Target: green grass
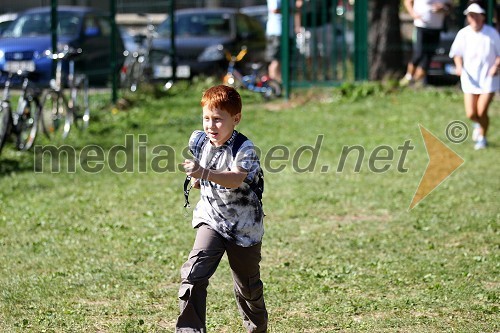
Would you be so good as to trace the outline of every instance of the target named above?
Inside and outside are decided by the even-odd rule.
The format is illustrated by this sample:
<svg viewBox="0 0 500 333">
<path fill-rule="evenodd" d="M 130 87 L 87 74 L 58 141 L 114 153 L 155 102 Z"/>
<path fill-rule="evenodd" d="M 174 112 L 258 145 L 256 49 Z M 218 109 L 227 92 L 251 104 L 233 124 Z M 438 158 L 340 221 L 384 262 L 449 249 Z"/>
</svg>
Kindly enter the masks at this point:
<svg viewBox="0 0 500 333">
<path fill-rule="evenodd" d="M 393 91 L 377 85 L 297 92 L 289 102 L 262 103 L 260 97 L 243 91 L 244 112 L 240 129 L 258 145 L 265 156 L 274 145 L 286 146 L 291 156 L 285 161 L 270 162 L 269 167 L 285 166 L 283 172 L 266 171 L 265 211 L 267 215 L 261 269 L 272 332 L 500 332 L 499 297 L 499 239 L 500 141 L 498 100 L 491 107 L 490 149 L 474 152 L 470 138 L 462 144 L 451 144 L 443 133 L 450 121 L 465 120 L 460 90 L 454 88 Z M 169 92 L 152 91 L 136 96 L 127 110 L 117 110 L 107 105 L 108 95 L 93 96 L 93 118 L 88 132 L 72 132 L 67 140 L 55 143 L 74 146 L 77 152 L 89 144 L 101 146 L 106 153 L 115 145 L 125 145 L 125 134 L 133 134 L 137 144 L 138 134 L 147 134 L 147 172 L 139 173 L 137 161 L 132 173 L 115 173 L 106 165 L 100 173 L 85 173 L 78 163 L 75 173 L 51 173 L 46 159 L 43 173 L 34 173 L 35 155 L 6 147 L 0 157 L 0 332 L 172 332 L 178 311 L 179 269 L 191 248 L 194 237 L 189 214 L 183 207 L 182 183 L 185 176 L 179 172 L 153 172 L 153 146 L 168 145 L 176 149 L 174 164 L 184 160 L 181 153 L 191 132 L 201 126 L 199 100 L 206 85 L 198 83 L 193 87 L 179 85 Z M 418 124 L 423 125 L 464 158 L 466 163 L 410 212 L 408 208 L 428 161 Z M 209 287 L 207 324 L 210 332 L 244 332 L 233 297 L 229 266 L 224 258 Z M 303 145 L 313 146 L 321 133 L 325 137 L 313 172 L 296 172 L 292 158 Z M 369 170 L 368 155 L 379 145 L 387 145 L 395 151 L 389 172 L 375 173 Z M 362 145 L 367 152 L 360 172 L 354 172 L 354 155 L 348 158 L 343 172 L 336 172 L 343 146 Z M 397 172 L 398 147 L 408 139 L 414 147 L 404 162 L 408 172 Z M 307 151 L 299 160 L 299 167 L 305 168 L 312 157 Z M 38 145 L 50 144 L 42 137 Z M 323 166 L 329 167 L 328 173 L 320 172 Z M 116 164 L 124 163 L 123 153 Z"/>
</svg>

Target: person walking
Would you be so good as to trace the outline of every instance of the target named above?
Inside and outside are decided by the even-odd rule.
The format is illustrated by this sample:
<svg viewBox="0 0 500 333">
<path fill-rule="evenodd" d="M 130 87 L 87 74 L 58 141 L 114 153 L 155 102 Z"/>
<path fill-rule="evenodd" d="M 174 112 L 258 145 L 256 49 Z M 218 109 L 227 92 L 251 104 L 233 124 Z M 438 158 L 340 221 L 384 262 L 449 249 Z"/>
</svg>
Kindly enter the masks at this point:
<svg viewBox="0 0 500 333">
<path fill-rule="evenodd" d="M 486 137 L 489 126 L 488 110 L 496 92 L 500 91 L 500 36 L 496 29 L 486 24 L 486 10 L 476 2 L 470 2 L 464 13 L 467 17 L 468 25 L 459 31 L 451 47 L 449 55 L 454 61 L 456 69 L 456 74 L 460 76 L 461 87 L 464 94 L 464 104 L 467 117 L 475 123 L 472 137 L 475 142 L 475 150 L 487 148 L 487 141 Z"/>
<path fill-rule="evenodd" d="M 180 312 L 176 324 L 176 333 L 206 333 L 206 302 L 209 280 L 216 270 L 224 253 L 226 253 L 232 273 L 235 297 L 247 332 L 256 333 L 266 332 L 268 316 L 263 296 L 263 283 L 260 278 L 261 245 L 264 232 L 262 203 L 263 179 L 259 160 L 254 144 L 234 128 L 241 122 L 242 108 L 241 97 L 234 88 L 218 84 L 204 92 L 201 102 L 202 107 L 203 131 L 197 130 L 192 133 L 189 142 L 189 147 L 195 158 L 186 160 L 182 165 L 186 173 L 201 191 L 201 198 L 193 212 L 192 226 L 197 229 L 193 248 L 181 269 L 181 284 L 178 295 L 180 304 Z"/>
<path fill-rule="evenodd" d="M 413 52 L 412 57 L 407 66 L 406 74 L 400 81 L 400 86 L 405 86 L 414 84 L 423 85 L 425 82 L 426 76 L 431 60 L 440 41 L 440 34 L 444 27 L 445 18 L 451 8 L 451 0 L 404 0 L 404 6 L 413 19 L 414 30 L 413 43 Z"/>
<path fill-rule="evenodd" d="M 281 44 L 282 28 L 282 0 L 267 0 L 268 16 L 266 26 L 266 37 L 267 41 L 266 50 L 266 59 L 269 63 L 268 68 L 268 74 L 270 78 L 282 83 L 281 66 L 281 52 L 282 48 Z M 294 2 L 295 8 L 293 17 L 290 21 L 290 30 L 289 32 L 290 46 L 295 44 L 294 36 L 300 31 L 301 21 L 300 10 L 303 4 L 303 0 L 297 0 Z"/>
</svg>

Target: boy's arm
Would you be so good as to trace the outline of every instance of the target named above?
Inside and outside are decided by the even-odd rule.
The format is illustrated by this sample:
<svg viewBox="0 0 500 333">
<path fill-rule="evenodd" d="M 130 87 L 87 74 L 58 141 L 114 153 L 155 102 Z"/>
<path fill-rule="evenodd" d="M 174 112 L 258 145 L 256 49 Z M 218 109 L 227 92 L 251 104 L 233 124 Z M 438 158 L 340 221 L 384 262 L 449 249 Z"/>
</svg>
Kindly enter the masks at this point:
<svg viewBox="0 0 500 333">
<path fill-rule="evenodd" d="M 201 167 L 198 162 L 191 160 L 186 160 L 182 164 L 187 175 L 199 179 L 204 179 L 215 183 L 227 188 L 237 188 L 242 184 L 246 177 L 248 173 L 247 171 L 241 168 L 237 168 L 236 170 L 227 171 L 221 171 L 211 170 Z"/>
</svg>

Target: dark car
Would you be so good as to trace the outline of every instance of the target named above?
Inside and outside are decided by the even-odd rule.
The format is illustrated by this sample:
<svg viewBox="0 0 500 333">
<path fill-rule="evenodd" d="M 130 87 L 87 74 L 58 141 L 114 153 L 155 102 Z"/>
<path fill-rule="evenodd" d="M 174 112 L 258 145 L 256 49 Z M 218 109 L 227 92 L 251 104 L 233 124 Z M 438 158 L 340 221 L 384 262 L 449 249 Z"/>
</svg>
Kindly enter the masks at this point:
<svg viewBox="0 0 500 333">
<path fill-rule="evenodd" d="M 258 20 L 263 28 L 266 29 L 268 14 L 269 10 L 267 6 L 268 5 L 259 5 L 257 6 L 249 6 L 240 8 L 240 12 L 251 17 L 253 17 Z"/>
<path fill-rule="evenodd" d="M 87 73 L 91 83 L 105 83 L 112 71 L 111 64 L 112 57 L 110 44 L 112 29 L 108 14 L 91 8 L 83 7 L 59 6 L 57 10 L 58 22 L 57 26 L 58 50 L 62 50 L 66 46 L 82 49 L 82 55 L 77 58 L 75 66 L 77 70 Z M 4 32 L 0 41 L 0 69 L 7 71 L 28 70 L 36 73 L 41 84 L 46 84 L 51 80 L 53 61 L 46 56 L 45 52 L 52 49 L 51 26 L 51 7 L 41 7 L 22 12 L 8 27 Z M 117 73 L 123 64 L 123 55 L 124 47 L 120 34 L 116 33 L 116 69 Z M 1 81 L 5 80 L 4 74 Z"/>
<path fill-rule="evenodd" d="M 454 29 L 443 32 L 441 32 L 440 43 L 430 63 L 427 75 L 427 82 L 431 84 L 441 85 L 444 84 L 456 84 L 459 80 L 459 76 L 456 75 L 455 65 L 453 59 L 449 57 L 451 46 L 457 34 L 458 30 Z"/>
<path fill-rule="evenodd" d="M 227 68 L 228 62 L 223 51 L 227 49 L 230 53 L 235 54 L 245 45 L 249 51 L 243 60 L 242 65 L 252 62 L 263 62 L 265 58 L 265 49 L 266 43 L 265 32 L 260 23 L 255 19 L 243 14 L 232 8 L 195 8 L 175 11 L 175 43 L 177 67 L 176 76 L 180 78 L 189 78 L 199 75 L 223 75 Z M 153 73 L 153 79 L 160 80 L 172 78 L 171 40 L 170 17 L 169 17 L 157 27 L 158 37 L 154 39 L 150 55 Z"/>
<path fill-rule="evenodd" d="M 454 40 L 459 30 L 467 24 L 466 18 L 464 16 L 461 8 L 457 6 L 453 8 L 451 14 L 446 17 L 444 30 L 440 34 L 440 42 L 431 60 L 426 79 L 429 84 L 442 85 L 456 84 L 461 79 L 456 74 L 455 65 L 453 59 L 449 57 L 449 53 Z"/>
</svg>

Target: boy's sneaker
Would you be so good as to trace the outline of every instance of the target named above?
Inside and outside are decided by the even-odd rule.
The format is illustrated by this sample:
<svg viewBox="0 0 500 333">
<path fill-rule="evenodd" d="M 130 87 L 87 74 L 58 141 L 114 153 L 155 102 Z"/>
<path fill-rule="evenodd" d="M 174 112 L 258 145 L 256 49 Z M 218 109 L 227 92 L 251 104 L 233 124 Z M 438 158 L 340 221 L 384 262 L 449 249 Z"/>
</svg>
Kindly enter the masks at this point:
<svg viewBox="0 0 500 333">
<path fill-rule="evenodd" d="M 476 122 L 474 122 L 473 126 L 472 139 L 474 142 L 478 142 L 480 135 L 480 124 Z"/>
<path fill-rule="evenodd" d="M 483 136 L 481 136 L 478 140 L 474 147 L 475 150 L 479 150 L 484 149 L 487 147 L 487 141 L 485 137 Z"/>
</svg>

